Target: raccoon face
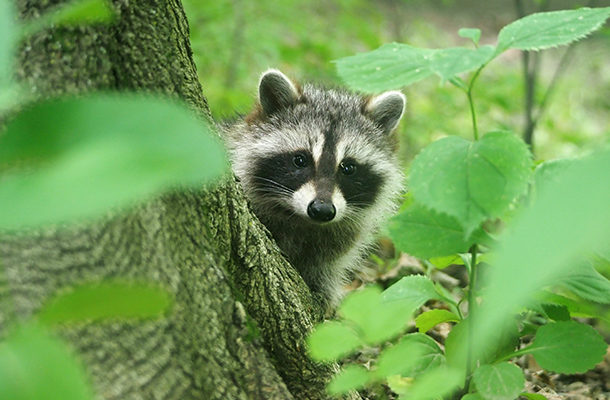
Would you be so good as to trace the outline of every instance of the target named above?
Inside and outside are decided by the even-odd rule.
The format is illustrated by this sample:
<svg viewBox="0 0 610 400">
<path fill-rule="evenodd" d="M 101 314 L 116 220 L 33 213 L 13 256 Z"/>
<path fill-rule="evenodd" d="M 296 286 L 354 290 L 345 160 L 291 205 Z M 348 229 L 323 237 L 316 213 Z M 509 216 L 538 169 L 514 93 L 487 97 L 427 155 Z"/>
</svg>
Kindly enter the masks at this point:
<svg viewBox="0 0 610 400">
<path fill-rule="evenodd" d="M 395 158 L 395 139 L 390 135 L 402 116 L 406 100 L 402 93 L 393 91 L 369 99 L 343 91 L 324 89 L 309 85 L 299 88 L 278 70 L 271 70 L 262 75 L 259 85 L 259 108 L 246 118 L 247 134 L 241 139 L 248 142 L 238 146 L 234 162 L 234 167 L 259 214 L 269 214 L 286 217 L 298 216 L 304 221 L 317 224 L 330 224 L 344 220 L 356 220 L 366 210 L 374 207 L 380 198 L 387 198 L 389 193 L 397 184 L 389 184 L 390 180 L 402 179 Z"/>
</svg>

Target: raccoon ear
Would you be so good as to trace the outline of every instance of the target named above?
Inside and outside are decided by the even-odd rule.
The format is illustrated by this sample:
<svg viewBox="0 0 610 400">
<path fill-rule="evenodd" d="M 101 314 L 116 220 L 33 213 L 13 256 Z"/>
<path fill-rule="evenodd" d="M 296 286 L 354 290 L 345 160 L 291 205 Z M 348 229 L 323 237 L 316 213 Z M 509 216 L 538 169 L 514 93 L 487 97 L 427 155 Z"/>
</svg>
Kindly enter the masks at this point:
<svg viewBox="0 0 610 400">
<path fill-rule="evenodd" d="M 265 114 L 271 115 L 282 109 L 286 108 L 295 104 L 300 96 L 300 94 L 295 84 L 279 70 L 271 69 L 262 74 L 259 84 L 259 101 Z"/>
<path fill-rule="evenodd" d="M 404 94 L 398 91 L 388 91 L 372 98 L 368 100 L 364 108 L 364 112 L 371 120 L 377 124 L 387 133 L 391 132 L 398 124 L 404 112 L 406 102 L 406 98 Z"/>
</svg>

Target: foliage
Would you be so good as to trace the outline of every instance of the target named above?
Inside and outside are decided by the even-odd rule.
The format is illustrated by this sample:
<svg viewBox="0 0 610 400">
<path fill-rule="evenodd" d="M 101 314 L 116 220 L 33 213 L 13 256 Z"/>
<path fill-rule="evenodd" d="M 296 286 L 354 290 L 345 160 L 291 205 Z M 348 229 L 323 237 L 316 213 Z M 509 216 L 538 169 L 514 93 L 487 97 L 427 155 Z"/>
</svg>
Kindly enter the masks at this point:
<svg viewBox="0 0 610 400">
<path fill-rule="evenodd" d="M 483 68 L 508 48 L 535 50 L 572 43 L 599 28 L 610 15 L 610 8 L 584 9 L 534 14 L 510 24 L 502 29 L 496 46 L 478 47 L 479 33 L 474 30 L 462 30 L 461 35 L 471 39 L 476 48 L 420 49 L 398 44 L 386 45 L 375 51 L 341 59 L 337 63 L 339 73 L 350 87 L 365 90 L 384 90 L 411 84 L 435 73 L 464 92 L 470 106 L 474 141 L 452 136 L 433 142 L 416 157 L 410 169 L 409 182 L 412 198 L 390 224 L 390 234 L 398 248 L 423 259 L 460 255 L 469 276 L 469 285 L 463 292 L 447 293 L 424 276 L 403 278 L 381 294 L 381 299 L 411 303 L 408 314 L 428 300 L 439 299 L 452 311 L 441 309 L 427 311 L 416 318 L 416 326 L 428 340 L 435 342 L 423 334 L 438 322 L 457 321 L 445 343 L 445 352 L 438 351 L 438 365 L 430 365 L 427 350 L 406 347 L 407 334 L 395 344 L 386 344 L 369 372 L 368 384 L 384 379 L 403 398 L 439 398 L 461 388 L 464 399 L 507 400 L 516 398 L 523 391 L 524 379 L 521 369 L 506 361 L 523 354 L 532 354 L 543 368 L 564 373 L 583 373 L 602 360 L 608 346 L 593 328 L 570 320 L 571 310 L 558 294 L 546 295 L 543 302 L 536 301 L 549 287 L 570 292 L 571 299 L 607 303 L 609 281 L 583 260 L 606 244 L 610 233 L 610 189 L 607 184 L 607 173 L 610 169 L 610 150 L 606 149 L 577 161 L 569 160 L 540 165 L 534 175 L 529 149 L 513 133 L 495 130 L 479 136 L 473 93 L 473 88 Z M 534 338 L 531 345 L 518 349 L 518 338 L 529 333 L 524 326 L 533 327 Z M 546 320 L 542 326 L 527 320 L 531 312 Z M 386 304 L 377 302 L 359 305 L 370 313 L 373 304 L 381 311 Z M 463 59 L 463 63 L 448 62 L 458 53 Z M 362 319 L 358 328 L 366 331 L 369 320 Z M 467 81 L 457 75 L 474 70 Z M 357 293 L 345 299 L 346 304 L 359 297 Z M 499 230 L 498 219 L 503 220 L 507 228 Z M 409 380 L 391 379 L 389 373 Z M 515 317 L 520 324 L 521 332 L 514 325 Z M 385 340 L 395 338 L 401 332 L 395 332 Z M 440 380 L 445 391 L 438 393 Z M 352 389 L 365 383 L 361 379 Z M 480 261 L 484 256 L 491 265 Z M 376 343 L 364 340 L 369 346 Z"/>
<path fill-rule="evenodd" d="M 39 102 L 28 93 L 30 89 L 14 81 L 15 52 L 20 40 L 51 25 L 74 25 L 86 23 L 109 23 L 114 19 L 110 4 L 105 0 L 81 0 L 57 7 L 34 21 L 18 22 L 12 1 L 0 1 L 0 185 L 0 232 L 5 235 L 54 224 L 66 224 L 103 216 L 111 209 L 120 209 L 167 190 L 181 186 L 199 186 L 220 176 L 225 167 L 223 148 L 209 126 L 185 107 L 172 100 L 129 94 L 107 93 Z M 13 321 L 0 345 L 0 399 L 38 399 L 42 398 L 89 399 L 94 397 L 85 373 L 69 347 L 53 335 L 51 325 L 122 319 L 160 318 L 170 307 L 173 299 L 165 289 L 131 282 L 92 282 L 76 288 L 65 288 L 28 321 Z M 8 318 L 13 310 L 1 310 Z"/>
</svg>

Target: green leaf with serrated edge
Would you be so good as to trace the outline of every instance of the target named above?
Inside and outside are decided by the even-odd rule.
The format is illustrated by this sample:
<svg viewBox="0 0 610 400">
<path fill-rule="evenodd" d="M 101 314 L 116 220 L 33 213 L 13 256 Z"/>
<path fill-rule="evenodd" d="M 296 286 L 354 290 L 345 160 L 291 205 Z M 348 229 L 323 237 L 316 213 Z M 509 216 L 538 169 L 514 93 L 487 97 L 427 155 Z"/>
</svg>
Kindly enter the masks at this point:
<svg viewBox="0 0 610 400">
<path fill-rule="evenodd" d="M 416 309 L 420 307 L 429 300 L 439 298 L 432 281 L 427 277 L 420 275 L 405 276 L 400 280 L 388 288 L 383 293 L 383 299 L 386 301 L 405 301 L 410 304 Z"/>
<path fill-rule="evenodd" d="M 94 399 L 93 393 L 81 364 L 75 357 L 73 351 L 65 344 L 38 326 L 30 323 L 16 328 L 0 344 L 0 399 L 20 400 L 47 399 L 77 400 Z"/>
<path fill-rule="evenodd" d="M 550 371 L 570 374 L 583 373 L 590 369 L 603 360 L 608 346 L 598 332 L 590 326 L 572 321 L 561 321 L 547 324 L 539 328 L 531 346 L 525 349 L 534 356 L 538 364 L 543 368 Z"/>
<path fill-rule="evenodd" d="M 443 213 L 451 215 L 458 219 L 464 228 L 466 237 L 477 228 L 484 220 L 500 216 L 516 198 L 526 191 L 531 171 L 531 155 L 525 143 L 515 135 L 507 132 L 490 132 L 477 141 L 473 142 L 454 136 L 444 138 L 429 145 L 416 157 L 412 164 L 410 176 L 410 190 L 416 201 Z"/>
<path fill-rule="evenodd" d="M 541 291 L 534 294 L 533 299 L 541 303 L 551 303 L 564 306 L 567 308 L 571 316 L 580 317 L 592 317 L 601 318 L 603 317 L 592 304 L 587 303 L 584 299 L 575 299 L 547 291 Z"/>
<path fill-rule="evenodd" d="M 380 343 L 396 336 L 404 330 L 407 324 L 416 308 L 409 299 L 391 299 L 388 301 L 382 299 L 381 290 L 375 286 L 370 286 L 361 290 L 350 293 L 345 299 L 340 306 L 338 312 L 342 317 L 356 324 L 361 335 L 362 340 L 371 345 Z"/>
<path fill-rule="evenodd" d="M 548 400 L 547 397 L 537 393 L 530 393 L 522 392 L 524 393 L 520 393 L 520 396 L 530 400 Z"/>
<path fill-rule="evenodd" d="M 370 373 L 367 369 L 360 365 L 351 364 L 345 367 L 334 377 L 328 385 L 327 389 L 330 394 L 334 395 L 346 393 L 352 390 L 356 390 L 362 388 L 367 385 L 371 377 Z"/>
<path fill-rule="evenodd" d="M 578 266 L 561 278 L 557 284 L 561 287 L 565 288 L 582 298 L 595 302 L 603 304 L 610 304 L 610 281 L 602 275 L 597 272 L 589 263 L 584 263 L 584 265 Z"/>
<path fill-rule="evenodd" d="M 501 53 L 510 47 L 523 50 L 540 50 L 567 44 L 583 38 L 601 27 L 610 14 L 610 7 L 604 8 L 583 8 L 576 10 L 564 10 L 532 14 L 518 20 L 504 27 L 499 33 L 497 49 L 497 53 Z"/>
<path fill-rule="evenodd" d="M 473 376 L 473 381 L 478 392 L 487 400 L 513 400 L 520 394 L 524 387 L 525 383 L 523 372 L 519 367 L 511 363 L 504 362 L 502 363 L 487 365 L 483 365 L 475 370 Z"/>
<path fill-rule="evenodd" d="M 478 45 L 481 35 L 481 31 L 480 29 L 472 28 L 462 28 L 458 30 L 458 34 L 460 37 L 469 39 L 476 45 Z"/>
<path fill-rule="evenodd" d="M 431 329 L 438 324 L 444 322 L 459 322 L 460 320 L 459 316 L 449 311 L 441 309 L 435 309 L 424 312 L 417 317 L 416 316 L 415 323 L 420 332 L 426 332 Z"/>
<path fill-rule="evenodd" d="M 17 26 L 16 21 L 16 12 L 13 1 L 8 1 L 4 0 L 0 2 L 0 92 L 7 90 L 12 79 L 13 71 L 14 54 L 15 50 L 17 34 L 16 33 Z"/>
<path fill-rule="evenodd" d="M 397 248 L 404 252 L 423 259 L 451 255 L 461 252 L 466 252 L 474 244 L 476 239 L 473 234 L 470 238 L 465 238 L 465 233 L 459 222 L 454 217 L 428 209 L 420 204 L 415 203 L 391 219 L 388 224 L 390 236 Z"/>
<path fill-rule="evenodd" d="M 338 74 L 347 85 L 355 89 L 372 92 L 377 92 L 407 86 L 435 74 L 439 75 L 443 80 L 447 80 L 458 74 L 476 69 L 488 61 L 495 51 L 492 46 L 484 46 L 478 49 L 471 49 L 459 47 L 435 50 L 417 48 L 405 44 L 391 43 L 383 46 L 373 51 L 336 60 Z"/>
<path fill-rule="evenodd" d="M 307 341 L 309 352 L 313 359 L 320 361 L 333 361 L 341 358 L 353 352 L 361 346 L 362 342 L 355 331 L 344 323 L 335 321 L 327 321 L 321 324 L 318 324 L 308 337 Z"/>
<path fill-rule="evenodd" d="M 567 307 L 563 305 L 551 304 L 542 304 L 541 306 L 544 313 L 549 318 L 555 321 L 570 321 L 570 313 Z"/>
<path fill-rule="evenodd" d="M 398 374 L 404 376 L 416 377 L 443 364 L 446 359 L 438 345 L 433 339 L 426 335 L 417 333 L 404 336 L 397 344 L 384 349 L 378 358 L 378 367 L 374 374 L 382 378 Z"/>
<path fill-rule="evenodd" d="M 0 229 L 13 229 L 80 220 L 105 214 L 111 207 L 129 206 L 139 200 L 182 185 L 198 187 L 221 174 L 227 165 L 222 144 L 211 133 L 211 129 L 182 105 L 173 101 L 132 94 L 99 94 L 77 99 L 55 100 L 38 104 L 22 112 L 7 124 L 5 133 L 0 136 L 0 174 L 2 182 L 0 186 Z"/>
<path fill-rule="evenodd" d="M 170 294 L 162 288 L 149 285 L 123 282 L 100 282 L 79 286 L 59 294 L 44 305 L 37 315 L 39 320 L 46 324 L 51 324 L 102 320 L 106 319 L 145 318 L 157 318 L 167 311 L 172 301 Z"/>
<path fill-rule="evenodd" d="M 441 366 L 417 378 L 414 383 L 408 391 L 404 399 L 415 400 L 427 400 L 441 398 L 451 393 L 463 383 L 462 378 L 462 373 L 453 369 Z"/>
</svg>

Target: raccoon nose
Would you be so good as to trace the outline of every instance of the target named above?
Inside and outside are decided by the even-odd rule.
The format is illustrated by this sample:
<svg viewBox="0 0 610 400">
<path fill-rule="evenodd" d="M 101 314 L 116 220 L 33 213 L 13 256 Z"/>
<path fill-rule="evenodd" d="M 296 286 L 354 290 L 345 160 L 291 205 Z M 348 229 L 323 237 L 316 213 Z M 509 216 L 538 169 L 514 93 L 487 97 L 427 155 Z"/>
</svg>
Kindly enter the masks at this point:
<svg viewBox="0 0 610 400">
<path fill-rule="evenodd" d="M 309 204 L 307 210 L 309 217 L 314 220 L 320 222 L 326 222 L 330 221 L 334 218 L 336 214 L 336 210 L 333 204 L 322 200 L 316 199 Z"/>
</svg>

